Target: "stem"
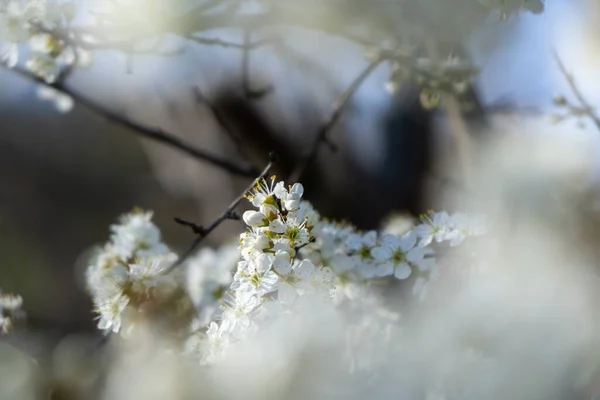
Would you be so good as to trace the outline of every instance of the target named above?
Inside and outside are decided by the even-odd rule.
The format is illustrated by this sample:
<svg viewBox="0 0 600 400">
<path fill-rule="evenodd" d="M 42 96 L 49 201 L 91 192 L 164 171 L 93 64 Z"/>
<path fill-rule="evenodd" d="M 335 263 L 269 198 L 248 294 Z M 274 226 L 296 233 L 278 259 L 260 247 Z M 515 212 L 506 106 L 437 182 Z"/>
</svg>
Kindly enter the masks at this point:
<svg viewBox="0 0 600 400">
<path fill-rule="evenodd" d="M 163 272 L 163 274 L 169 273 L 175 269 L 187 260 L 201 242 L 215 229 L 225 220 L 230 219 L 235 215 L 234 210 L 240 203 L 244 197 L 256 184 L 256 183 L 267 176 L 275 163 L 277 158 L 275 154 L 271 152 L 269 163 L 255 180 L 207 227 L 204 227 L 184 220 L 176 217 L 176 222 L 186 226 L 189 226 L 197 236 L 182 254 L 179 259 Z"/>
<path fill-rule="evenodd" d="M 319 146 L 322 142 L 327 144 L 333 150 L 335 150 L 335 144 L 330 141 L 328 137 L 329 132 L 335 127 L 353 95 L 367 78 L 379 65 L 383 61 L 380 57 L 373 61 L 361 72 L 341 95 L 336 102 L 336 106 L 329 120 L 324 123 L 319 129 L 315 139 L 309 150 L 305 156 L 301 158 L 299 162 L 288 178 L 288 182 L 296 182 L 301 178 L 302 174 L 306 168 L 316 156 Z"/>
<path fill-rule="evenodd" d="M 49 83 L 42 80 L 22 69 L 18 68 L 6 68 L 10 71 L 32 81 L 42 84 L 69 95 L 78 104 L 114 123 L 130 129 L 134 133 L 172 147 L 185 153 L 200 161 L 206 162 L 234 174 L 247 177 L 256 176 L 256 171 L 253 167 L 246 165 L 239 165 L 218 155 L 210 153 L 206 150 L 195 147 L 176 136 L 163 130 L 149 127 L 133 122 L 126 117 L 100 105 L 71 89 L 61 82 Z"/>
</svg>

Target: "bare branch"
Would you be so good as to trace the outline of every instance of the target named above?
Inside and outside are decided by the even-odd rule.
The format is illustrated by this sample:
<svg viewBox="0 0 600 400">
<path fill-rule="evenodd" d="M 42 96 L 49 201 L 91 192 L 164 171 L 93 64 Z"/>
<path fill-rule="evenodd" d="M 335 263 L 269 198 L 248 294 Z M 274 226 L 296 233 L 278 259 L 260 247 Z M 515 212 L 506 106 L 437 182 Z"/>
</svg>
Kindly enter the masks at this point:
<svg viewBox="0 0 600 400">
<path fill-rule="evenodd" d="M 233 211 L 240 203 L 248 192 L 255 186 L 257 182 L 265 178 L 269 173 L 277 159 L 277 157 L 274 153 L 270 153 L 270 160 L 268 164 L 255 180 L 208 226 L 206 227 L 179 218 L 175 218 L 175 221 L 180 224 L 190 227 L 197 236 L 184 252 L 182 254 L 179 259 L 163 272 L 165 274 L 171 272 L 186 261 L 202 241 L 215 229 L 224 221 L 230 219 L 239 219 L 239 216 Z"/>
<path fill-rule="evenodd" d="M 189 40 L 203 45 L 219 46 L 226 48 L 231 48 L 242 49 L 245 53 L 253 49 L 266 45 L 268 42 L 268 40 L 258 40 L 254 42 L 246 42 L 245 40 L 243 44 L 232 42 L 227 41 L 217 38 L 206 38 L 198 37 L 190 35 L 185 38 Z"/>
<path fill-rule="evenodd" d="M 48 83 L 38 78 L 26 71 L 20 68 L 10 68 L 6 67 L 6 69 L 27 79 L 52 88 L 68 95 L 77 103 L 110 121 L 117 124 L 130 129 L 136 134 L 142 137 L 148 138 L 172 147 L 185 153 L 200 161 L 206 162 L 234 174 L 247 177 L 256 176 L 256 171 L 253 167 L 246 165 L 239 165 L 220 156 L 211 153 L 206 150 L 195 147 L 176 136 L 162 130 L 141 125 L 130 120 L 126 117 L 102 106 L 69 88 L 61 82 Z"/>
<path fill-rule="evenodd" d="M 379 65 L 383 61 L 380 57 L 373 61 L 362 71 L 342 94 L 338 99 L 335 104 L 334 110 L 331 116 L 319 129 L 315 139 L 306 155 L 302 157 L 298 164 L 288 178 L 288 182 L 297 182 L 306 168 L 313 160 L 316 156 L 319 147 L 321 143 L 327 144 L 332 151 L 336 149 L 335 143 L 331 142 L 328 136 L 329 132 L 335 127 L 341 116 L 355 92 L 359 89 L 362 84 Z"/>
<path fill-rule="evenodd" d="M 576 83 L 574 78 L 572 74 L 568 72 L 564 64 L 556 51 L 554 49 L 553 54 L 557 64 L 561 72 L 567 81 L 573 93 L 578 101 L 582 105 L 578 109 L 579 112 L 586 115 L 591 119 L 599 131 L 600 129 L 600 118 L 594 111 L 594 109 L 583 95 Z"/>
<path fill-rule="evenodd" d="M 167 25 L 170 32 L 179 35 L 185 36 L 192 32 L 203 31 L 214 29 L 235 27 L 240 28 L 259 29 L 267 27 L 300 27 L 306 29 L 319 31 L 334 36 L 340 37 L 359 45 L 368 46 L 375 46 L 376 44 L 367 38 L 346 31 L 340 27 L 334 27 L 330 26 L 330 21 L 324 22 L 309 15 L 299 14 L 276 13 L 271 11 L 255 14 L 243 15 L 230 12 L 226 12 L 215 14 L 207 14 L 203 13 L 190 15 L 182 15 L 175 18 Z"/>
</svg>

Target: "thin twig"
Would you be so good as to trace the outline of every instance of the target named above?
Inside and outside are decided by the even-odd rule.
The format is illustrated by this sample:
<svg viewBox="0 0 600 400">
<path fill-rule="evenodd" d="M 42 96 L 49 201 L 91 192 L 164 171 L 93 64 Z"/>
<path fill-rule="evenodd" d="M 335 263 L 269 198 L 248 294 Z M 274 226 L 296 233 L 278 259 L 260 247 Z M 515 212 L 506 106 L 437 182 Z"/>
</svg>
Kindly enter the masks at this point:
<svg viewBox="0 0 600 400">
<path fill-rule="evenodd" d="M 242 49 L 245 53 L 253 49 L 266 45 L 268 42 L 268 40 L 258 40 L 254 42 L 250 42 L 238 43 L 226 41 L 218 38 L 207 38 L 192 36 L 190 35 L 185 38 L 189 40 L 203 45 L 218 46 L 226 48 L 231 48 Z"/>
<path fill-rule="evenodd" d="M 179 259 L 168 268 L 163 271 L 164 274 L 171 272 L 189 258 L 189 257 L 203 240 L 224 221 L 228 219 L 239 219 L 239 216 L 233 211 L 240 203 L 248 192 L 254 188 L 257 182 L 266 177 L 269 173 L 277 159 L 277 156 L 273 153 L 269 154 L 270 159 L 268 164 L 256 179 L 207 227 L 202 226 L 179 218 L 175 218 L 175 221 L 180 224 L 190 227 L 197 236 L 188 247 L 181 255 Z"/>
<path fill-rule="evenodd" d="M 583 95 L 578 87 L 572 74 L 568 72 L 564 64 L 560 58 L 556 50 L 553 50 L 553 54 L 557 64 L 561 72 L 567 81 L 571 90 L 581 105 L 581 109 L 586 110 L 585 114 L 591 119 L 599 131 L 600 129 L 600 119 L 593 110 L 593 108 L 587 100 Z"/>
<path fill-rule="evenodd" d="M 335 127 L 341 116 L 355 92 L 359 89 L 362 84 L 379 65 L 383 61 L 380 57 L 370 63 L 354 80 L 349 86 L 341 95 L 336 102 L 332 116 L 319 128 L 315 139 L 306 155 L 300 159 L 298 164 L 287 179 L 290 183 L 298 181 L 306 168 L 313 160 L 316 156 L 319 147 L 321 143 L 327 144 L 332 151 L 336 149 L 335 143 L 331 142 L 328 136 L 331 130 Z"/>
<path fill-rule="evenodd" d="M 249 28 L 243 28 L 243 40 L 244 48 L 242 52 L 241 70 L 242 80 L 242 88 L 245 98 L 251 98 L 252 89 L 250 89 L 249 76 L 250 72 L 249 70 L 250 56 L 250 52 L 248 46 L 250 42 L 251 38 L 251 33 Z"/>
<path fill-rule="evenodd" d="M 459 105 L 454 95 L 450 93 L 442 93 L 441 98 L 443 107 L 453 135 L 457 150 L 458 157 L 461 167 L 463 182 L 466 187 L 470 187 L 472 180 L 472 155 L 470 135 Z M 427 50 L 431 59 L 435 61 L 440 59 L 440 53 L 435 39 L 432 38 L 426 42 Z"/>
<path fill-rule="evenodd" d="M 243 28 L 243 44 L 241 65 L 242 87 L 243 94 L 246 99 L 257 99 L 263 97 L 274 89 L 270 86 L 266 86 L 264 89 L 254 90 L 252 89 L 250 83 L 250 51 L 253 49 L 251 41 L 251 29 L 246 27 L 247 28 Z"/>
<path fill-rule="evenodd" d="M 227 12 L 215 14 L 187 14 L 181 15 L 175 18 L 166 25 L 169 32 L 177 35 L 181 35 L 185 36 L 191 32 L 233 27 L 242 28 L 259 29 L 269 27 L 287 27 L 291 26 L 306 29 L 320 31 L 329 35 L 340 37 L 360 45 L 367 46 L 374 46 L 377 44 L 365 37 L 347 32 L 342 29 L 336 29 L 321 21 L 312 17 L 299 14 L 292 14 L 274 13 L 269 11 L 264 13 L 242 15 L 231 12 Z"/>
<path fill-rule="evenodd" d="M 292 262 L 297 258 L 298 254 L 298 252 L 307 246 L 316 242 L 316 238 L 313 236 L 314 237 L 310 237 L 308 242 L 294 248 L 294 257 L 292 258 Z"/>
<path fill-rule="evenodd" d="M 196 159 L 213 165 L 234 174 L 249 177 L 256 176 L 257 171 L 253 167 L 245 165 L 239 165 L 220 156 L 211 153 L 206 150 L 195 147 L 176 136 L 159 129 L 152 128 L 133 122 L 126 117 L 102 106 L 69 88 L 61 82 L 49 83 L 40 79 L 20 68 L 10 68 L 6 67 L 6 69 L 27 79 L 44 85 L 52 88 L 70 96 L 77 104 L 81 105 L 108 120 L 124 127 L 128 128 L 138 135 L 168 145 L 189 155 Z"/>
<path fill-rule="evenodd" d="M 470 187 L 472 182 L 471 170 L 472 160 L 471 161 L 472 154 L 470 137 L 467 126 L 461 112 L 460 107 L 454 95 L 449 93 L 442 93 L 442 103 L 446 112 L 446 116 L 450 125 L 451 131 L 454 135 L 455 141 L 457 147 L 458 157 L 461 163 L 461 168 L 463 175 L 464 183 L 465 187 Z"/>
</svg>

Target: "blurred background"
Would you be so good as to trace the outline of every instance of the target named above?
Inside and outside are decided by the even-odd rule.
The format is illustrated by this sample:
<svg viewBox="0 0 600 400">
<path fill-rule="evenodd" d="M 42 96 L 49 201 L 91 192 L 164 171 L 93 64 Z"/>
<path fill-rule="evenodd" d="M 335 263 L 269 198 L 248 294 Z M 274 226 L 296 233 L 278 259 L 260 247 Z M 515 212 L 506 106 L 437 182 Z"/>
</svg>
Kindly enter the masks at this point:
<svg viewBox="0 0 600 400">
<path fill-rule="evenodd" d="M 166 242 L 180 251 L 193 239 L 191 231 L 173 222 L 174 216 L 209 224 L 252 179 L 236 176 L 156 142 L 145 139 L 77 104 L 69 114 L 59 114 L 51 103 L 38 100 L 34 83 L 5 69 L 0 69 L 0 288 L 23 295 L 31 326 L 57 338 L 72 331 L 95 330 L 91 303 L 81 283 L 90 249 L 107 241 L 110 224 L 134 207 L 152 210 Z M 280 155 L 277 174 L 285 178 L 311 146 L 321 125 L 329 118 L 332 103 L 366 67 L 363 46 L 330 33 L 283 25 L 277 29 L 277 40 L 249 52 L 248 82 L 251 90 L 268 92 L 255 98 L 244 97 L 241 49 L 187 44 L 184 51 L 168 56 L 149 54 L 130 55 L 118 50 L 96 50 L 91 67 L 77 70 L 69 78 L 69 87 L 113 111 L 146 126 L 159 127 L 203 148 L 232 160 L 240 160 L 240 147 L 257 170 L 266 164 L 270 150 Z M 323 144 L 301 178 L 306 196 L 324 216 L 350 221 L 362 229 L 375 229 L 392 213 L 416 215 L 440 204 L 440 198 L 461 195 L 462 187 L 447 172 L 456 161 L 456 148 L 443 112 L 422 109 L 416 89 L 408 85 L 391 94 L 384 89 L 392 69 L 384 62 L 361 84 L 329 137 L 338 151 Z M 463 115 L 473 140 L 511 130 L 557 134 L 578 121 L 553 125 L 548 116 L 556 94 L 572 95 L 551 54 L 556 50 L 592 104 L 600 102 L 598 8 L 596 1 L 546 0 L 544 14 L 522 13 L 504 22 L 493 18 L 476 27 L 460 46 L 482 70 L 473 87 L 480 106 L 478 111 Z M 242 223 L 229 220 L 203 243 L 214 246 L 234 238 L 242 229 Z M 205 31 L 206 36 L 241 42 L 244 36 L 236 28 Z M 600 135 L 589 122 L 577 130 L 576 140 L 585 140 L 596 146 Z M 239 133 L 237 142 L 221 126 L 211 107 Z M 193 89 L 198 86 L 210 103 L 198 102 Z M 173 49 L 182 45 L 173 38 Z"/>
</svg>

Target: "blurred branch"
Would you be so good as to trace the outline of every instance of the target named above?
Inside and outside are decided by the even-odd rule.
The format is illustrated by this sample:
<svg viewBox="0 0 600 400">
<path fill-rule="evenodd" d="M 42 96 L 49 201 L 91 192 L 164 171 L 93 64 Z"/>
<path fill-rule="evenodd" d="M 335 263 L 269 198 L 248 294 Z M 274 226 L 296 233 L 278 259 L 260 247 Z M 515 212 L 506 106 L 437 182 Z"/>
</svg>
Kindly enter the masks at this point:
<svg viewBox="0 0 600 400">
<path fill-rule="evenodd" d="M 289 183 L 296 182 L 300 179 L 302 174 L 308 165 L 313 161 L 316 156 L 321 143 L 326 143 L 333 152 L 337 146 L 332 142 L 328 136 L 330 132 L 336 125 L 345 109 L 348 105 L 350 100 L 354 94 L 368 77 L 380 64 L 383 60 L 378 57 L 373 61 L 361 72 L 341 95 L 335 103 L 334 110 L 331 116 L 319 129 L 315 139 L 306 155 L 301 159 L 288 178 Z"/>
<path fill-rule="evenodd" d="M 206 45 L 218 46 L 226 48 L 233 48 L 242 49 L 246 53 L 250 50 L 263 46 L 268 43 L 268 40 L 258 40 L 254 42 L 250 42 L 245 40 L 242 44 L 233 42 L 226 41 L 218 38 L 206 38 L 191 35 L 184 37 L 191 41 L 195 42 L 199 44 Z"/>
<path fill-rule="evenodd" d="M 274 89 L 270 86 L 268 86 L 259 90 L 252 90 L 250 84 L 250 76 L 249 78 L 250 70 L 250 50 L 252 49 L 250 40 L 251 38 L 251 32 L 249 28 L 244 28 L 243 33 L 243 45 L 241 66 L 242 82 L 242 87 L 243 93 L 245 98 L 250 99 L 254 99 L 259 98 L 265 95 Z"/>
<path fill-rule="evenodd" d="M 198 160 L 208 163 L 234 174 L 247 177 L 256 176 L 256 171 L 253 167 L 245 165 L 239 165 L 220 156 L 211 153 L 206 150 L 195 147 L 172 134 L 158 129 L 152 128 L 133 122 L 126 117 L 102 106 L 70 89 L 60 81 L 53 83 L 48 83 L 36 77 L 23 69 L 5 67 L 6 69 L 27 79 L 52 88 L 70 96 L 75 102 L 79 104 L 110 121 L 122 126 L 128 128 L 138 135 L 161 143 L 170 146 L 187 154 Z"/>
<path fill-rule="evenodd" d="M 246 195 L 256 184 L 267 176 L 277 160 L 277 156 L 273 153 L 269 154 L 270 159 L 268 164 L 256 179 L 207 227 L 204 227 L 195 223 L 179 218 L 175 218 L 176 223 L 189 227 L 197 236 L 184 252 L 182 254 L 179 259 L 163 272 L 164 274 L 168 274 L 187 260 L 201 242 L 215 229 L 224 221 L 230 219 L 239 219 L 239 217 L 234 211 Z"/>
<path fill-rule="evenodd" d="M 442 93 L 441 98 L 443 109 L 445 112 L 456 146 L 463 177 L 464 186 L 469 187 L 472 181 L 471 171 L 472 161 L 471 141 L 468 129 L 464 119 L 458 102 L 454 94 L 448 93 Z M 441 56 L 438 48 L 438 44 L 434 38 L 431 38 L 425 42 L 428 53 L 432 60 L 440 60 Z"/>
<path fill-rule="evenodd" d="M 259 29 L 271 26 L 287 26 L 300 27 L 306 29 L 320 31 L 331 35 L 340 37 L 364 46 L 372 46 L 376 44 L 364 37 L 344 31 L 343 24 L 337 27 L 330 24 L 324 23 L 320 20 L 315 19 L 313 15 L 304 15 L 296 13 L 285 13 L 267 12 L 259 14 L 246 15 L 242 15 L 230 12 L 215 14 L 203 14 L 184 15 L 178 18 L 174 19 L 167 25 L 170 32 L 181 36 L 186 36 L 195 32 L 205 31 L 213 29 L 233 27 L 247 29 Z"/>
<path fill-rule="evenodd" d="M 245 150 L 245 147 L 242 142 L 242 138 L 237 130 L 229 123 L 225 117 L 217 107 L 207 98 L 199 87 L 195 86 L 193 90 L 194 95 L 197 102 L 204 105 L 208 107 L 212 113 L 215 119 L 228 135 L 233 142 L 239 154 L 243 156 L 246 160 L 250 160 Z"/>
<path fill-rule="evenodd" d="M 459 105 L 454 95 L 447 93 L 442 93 L 442 101 L 443 107 L 446 112 L 446 116 L 450 125 L 451 131 L 454 136 L 455 141 L 463 175 L 464 183 L 464 187 L 469 187 L 472 180 L 471 173 L 471 145 L 469 133 Z"/>
<path fill-rule="evenodd" d="M 555 49 L 553 55 L 555 59 L 560 71 L 565 78 L 577 100 L 580 104 L 580 107 L 572 107 L 575 114 L 588 116 L 593 122 L 599 131 L 600 129 L 600 118 L 594 111 L 594 109 L 583 95 L 576 83 L 573 75 L 568 72 L 564 64 Z"/>
</svg>

